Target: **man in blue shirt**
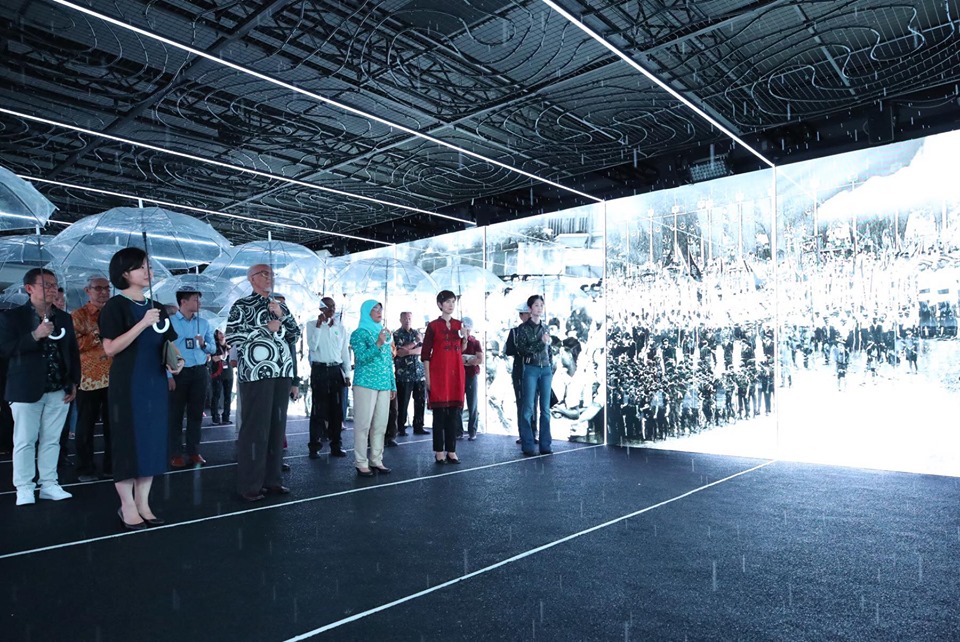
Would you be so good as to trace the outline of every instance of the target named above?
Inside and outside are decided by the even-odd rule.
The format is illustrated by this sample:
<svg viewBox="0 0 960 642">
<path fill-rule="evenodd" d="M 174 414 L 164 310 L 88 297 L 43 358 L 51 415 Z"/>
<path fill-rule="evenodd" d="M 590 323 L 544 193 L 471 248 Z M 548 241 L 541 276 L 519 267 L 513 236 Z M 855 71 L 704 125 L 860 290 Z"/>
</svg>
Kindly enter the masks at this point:
<svg viewBox="0 0 960 642">
<path fill-rule="evenodd" d="M 182 371 L 176 375 L 167 374 L 170 393 L 169 428 L 171 467 L 182 468 L 189 462 L 194 465 L 202 465 L 206 462 L 199 452 L 203 408 L 210 379 L 209 371 L 206 366 L 208 357 L 216 352 L 216 345 L 209 323 L 199 315 L 201 304 L 199 292 L 181 291 L 176 293 L 179 311 L 170 318 L 178 337 L 175 343 L 185 361 Z M 183 420 L 186 411 L 186 455 L 184 455 L 182 442 Z"/>
</svg>

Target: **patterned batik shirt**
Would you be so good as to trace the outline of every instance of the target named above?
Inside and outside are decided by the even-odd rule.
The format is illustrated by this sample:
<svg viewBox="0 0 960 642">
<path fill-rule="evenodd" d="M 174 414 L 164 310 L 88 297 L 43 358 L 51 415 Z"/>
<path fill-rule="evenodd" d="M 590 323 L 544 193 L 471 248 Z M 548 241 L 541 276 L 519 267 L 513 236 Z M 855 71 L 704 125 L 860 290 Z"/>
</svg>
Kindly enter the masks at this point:
<svg viewBox="0 0 960 642">
<path fill-rule="evenodd" d="M 394 364 L 397 381 L 406 383 L 424 381 L 425 377 L 424 367 L 419 355 L 409 355 L 401 357 L 394 357 Z M 423 343 L 419 332 L 412 328 L 408 331 L 401 328 L 393 332 L 393 342 L 395 346 L 411 348 Z"/>
<path fill-rule="evenodd" d="M 284 303 L 279 303 L 284 314 L 280 331 L 276 333 L 270 331 L 265 324 L 274 319 L 268 308 L 269 299 L 254 293 L 236 301 L 231 308 L 226 329 L 226 342 L 237 349 L 237 362 L 236 375 L 240 382 L 250 382 L 278 378 L 295 377 L 295 372 L 290 344 L 295 344 L 299 339 L 301 330 Z"/>
<path fill-rule="evenodd" d="M 109 384 L 109 376 L 112 360 L 104 351 L 100 337 L 99 322 L 100 310 L 90 302 L 72 312 L 72 316 L 80 354 L 81 366 L 81 380 L 80 389 L 84 391 L 92 391 L 107 388 Z"/>
</svg>

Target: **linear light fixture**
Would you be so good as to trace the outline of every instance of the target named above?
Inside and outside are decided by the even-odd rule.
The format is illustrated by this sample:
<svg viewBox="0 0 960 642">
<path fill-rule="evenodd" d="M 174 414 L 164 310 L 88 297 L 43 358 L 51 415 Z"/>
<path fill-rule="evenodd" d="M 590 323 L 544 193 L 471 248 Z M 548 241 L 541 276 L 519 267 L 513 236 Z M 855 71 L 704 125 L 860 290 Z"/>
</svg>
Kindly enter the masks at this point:
<svg viewBox="0 0 960 642">
<path fill-rule="evenodd" d="M 336 101 L 237 64 L 124 22 L 65 0 L 51 0 L 55 3 L 67 7 L 154 40 L 158 41 L 194 55 L 312 99 L 366 119 L 374 121 L 410 135 L 524 176 L 531 179 L 596 202 L 604 200 L 584 193 L 466 149 L 462 148 L 429 135 Z"/>
<path fill-rule="evenodd" d="M 5 114 L 86 134 L 187 159 L 260 177 L 283 182 L 355 199 L 426 215 L 438 217 L 470 225 L 475 225 L 474 221 L 390 202 L 374 198 L 350 193 L 286 177 L 196 156 L 182 152 L 86 129 L 52 120 L 30 115 L 0 107 L 0 112 Z"/>
<path fill-rule="evenodd" d="M 54 185 L 112 196 L 142 201 L 173 208 L 192 211 L 205 214 L 258 223 L 264 225 L 315 233 L 321 235 L 327 235 L 390 246 L 396 244 L 387 242 L 330 231 L 325 231 L 289 224 L 263 220 L 252 217 L 194 207 L 160 200 L 63 182 L 24 175 L 17 175 L 27 181 Z M 51 220 L 47 223 L 70 225 L 73 223 Z"/>
<path fill-rule="evenodd" d="M 559 6 L 552 0 L 540 0 L 608 50 L 638 71 L 649 80 L 675 98 L 713 126 L 718 129 L 755 156 L 770 168 L 774 168 L 775 164 L 760 153 L 719 122 L 671 87 L 665 83 L 580 21 L 571 14 Z"/>
</svg>

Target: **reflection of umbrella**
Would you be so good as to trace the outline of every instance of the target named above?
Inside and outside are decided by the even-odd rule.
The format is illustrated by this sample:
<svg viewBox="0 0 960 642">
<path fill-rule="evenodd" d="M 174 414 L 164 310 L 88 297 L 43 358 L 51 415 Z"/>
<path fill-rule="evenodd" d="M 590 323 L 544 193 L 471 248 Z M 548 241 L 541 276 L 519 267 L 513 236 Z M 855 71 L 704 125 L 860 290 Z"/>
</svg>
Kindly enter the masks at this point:
<svg viewBox="0 0 960 642">
<path fill-rule="evenodd" d="M 497 291 L 506 287 L 505 283 L 494 273 L 481 267 L 457 263 L 433 271 L 430 275 L 436 283 L 439 289 L 448 289 L 459 295 L 466 295 L 470 293 L 485 293 Z"/>
<path fill-rule="evenodd" d="M 202 306 L 209 310 L 219 310 L 224 306 L 228 292 L 233 288 L 235 284 L 225 279 L 217 279 L 201 274 L 185 274 L 158 281 L 155 290 L 156 300 L 163 303 L 176 304 L 176 293 L 181 291 L 197 292 L 201 294 Z"/>
<path fill-rule="evenodd" d="M 31 183 L 23 180 L 7 169 L 0 167 L 0 230 L 33 229 L 39 226 L 45 226 L 56 207 L 36 190 Z"/>
<path fill-rule="evenodd" d="M 82 219 L 57 235 L 48 248 L 51 252 L 65 258 L 75 252 L 84 252 L 86 247 L 106 245 L 124 247 L 134 246 L 144 248 L 143 232 L 149 236 L 150 256 L 153 265 L 160 263 L 170 268 L 181 269 L 211 262 L 230 246 L 230 242 L 208 224 L 190 216 L 155 207 L 141 208 L 119 207 Z"/>
<path fill-rule="evenodd" d="M 298 282 L 314 293 L 320 289 L 318 281 L 323 270 L 323 263 L 315 253 L 302 245 L 282 241 L 268 240 L 250 242 L 231 249 L 215 260 L 204 271 L 204 275 L 233 281 L 237 279 L 246 280 L 248 270 L 251 266 L 262 263 L 272 267 L 277 278 L 286 278 Z"/>
</svg>

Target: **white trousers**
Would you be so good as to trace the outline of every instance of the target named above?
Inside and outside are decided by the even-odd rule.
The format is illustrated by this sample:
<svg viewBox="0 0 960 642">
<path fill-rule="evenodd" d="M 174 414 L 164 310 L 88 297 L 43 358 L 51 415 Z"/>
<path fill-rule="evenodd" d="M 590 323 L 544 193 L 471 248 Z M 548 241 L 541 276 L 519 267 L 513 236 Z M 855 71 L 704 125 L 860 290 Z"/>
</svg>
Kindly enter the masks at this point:
<svg viewBox="0 0 960 642">
<path fill-rule="evenodd" d="M 354 399 L 354 426 L 355 444 L 354 448 L 356 465 L 359 469 L 371 466 L 382 466 L 382 458 L 384 447 L 384 440 L 389 412 L 391 390 L 380 391 L 354 385 L 353 389 Z M 367 456 L 368 440 L 370 452 L 369 461 Z"/>
<path fill-rule="evenodd" d="M 44 394 L 36 403 L 14 402 L 10 403 L 14 421 L 13 483 L 17 490 L 35 490 L 34 477 L 39 469 L 39 482 L 41 486 L 53 486 L 58 484 L 57 467 L 60 449 L 59 440 L 70 406 L 64 402 L 65 393 L 61 390 Z"/>
</svg>

